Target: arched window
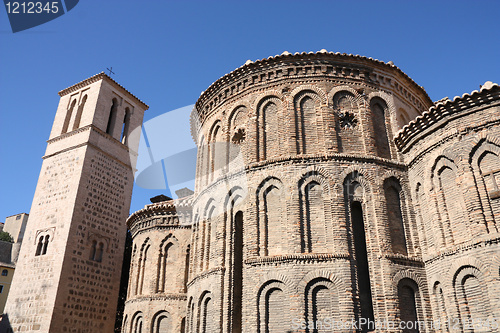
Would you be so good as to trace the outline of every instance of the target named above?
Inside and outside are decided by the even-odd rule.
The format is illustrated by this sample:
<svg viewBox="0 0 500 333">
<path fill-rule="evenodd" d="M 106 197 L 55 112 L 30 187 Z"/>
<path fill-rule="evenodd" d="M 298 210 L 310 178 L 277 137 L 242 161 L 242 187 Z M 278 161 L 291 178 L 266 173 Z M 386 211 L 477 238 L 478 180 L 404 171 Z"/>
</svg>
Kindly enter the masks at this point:
<svg viewBox="0 0 500 333">
<path fill-rule="evenodd" d="M 122 326 L 122 332 L 126 333 L 129 332 L 128 327 L 128 315 L 125 315 Z"/>
<path fill-rule="evenodd" d="M 304 92 L 295 97 L 295 120 L 297 143 L 297 154 L 303 154 L 313 152 L 318 150 L 319 146 L 318 129 L 318 124 L 316 110 L 317 105 L 316 94 L 312 92 Z"/>
<path fill-rule="evenodd" d="M 468 266 L 463 266 L 456 274 L 453 282 L 454 284 L 457 307 L 459 312 L 461 323 L 470 323 L 474 322 L 477 323 L 482 322 L 488 318 L 490 314 L 489 304 L 485 300 L 485 294 L 482 288 L 482 284 L 478 277 L 481 273 L 476 267 Z"/>
<path fill-rule="evenodd" d="M 139 295 L 143 294 L 143 290 L 145 277 L 145 273 L 148 262 L 148 253 L 150 246 L 148 243 L 149 239 L 149 237 L 144 243 L 141 249 L 141 250 L 138 263 L 137 280 L 136 285 L 136 295 Z"/>
<path fill-rule="evenodd" d="M 397 121 L 398 121 L 399 128 L 401 128 L 405 126 L 405 125 L 409 123 L 410 118 L 407 113 L 403 108 L 399 108 L 398 113 Z"/>
<path fill-rule="evenodd" d="M 292 321 L 289 317 L 290 309 L 289 307 L 290 301 L 284 291 L 284 284 L 280 281 L 274 280 L 270 280 L 263 285 L 260 290 L 257 297 L 258 303 L 258 310 L 257 317 L 260 328 L 259 333 L 283 332 L 284 323 L 289 323 Z"/>
<path fill-rule="evenodd" d="M 104 249 L 104 244 L 103 242 L 99 242 L 96 252 L 96 254 L 95 261 L 100 262 L 102 262 L 103 255 Z"/>
<path fill-rule="evenodd" d="M 242 329 L 242 290 L 243 268 L 243 212 L 239 211 L 235 214 L 233 227 L 234 232 L 233 251 L 233 301 L 233 304 L 232 332 L 237 333 L 241 333 Z"/>
<path fill-rule="evenodd" d="M 279 99 L 272 97 L 262 102 L 258 110 L 259 114 L 257 119 L 258 123 L 258 135 L 259 139 L 258 143 L 259 147 L 259 160 L 265 160 L 271 158 L 275 158 L 279 155 L 280 141 L 280 125 L 278 111 L 278 107 Z"/>
<path fill-rule="evenodd" d="M 500 219 L 500 160 L 499 156 L 491 152 L 487 152 L 486 154 L 482 155 L 479 161 L 479 165 L 481 173 L 483 177 L 484 181 L 495 219 Z"/>
<path fill-rule="evenodd" d="M 159 258 L 159 266 L 158 271 L 159 275 L 157 281 L 158 281 L 157 292 L 165 292 L 167 288 L 167 281 L 169 281 L 172 286 L 176 286 L 176 280 L 173 276 L 169 276 L 168 272 L 172 269 L 172 264 L 175 264 L 175 260 L 177 259 L 177 244 L 174 244 L 175 238 L 173 240 L 171 239 L 167 241 L 167 244 L 162 247 Z M 168 291 L 172 292 L 175 290 L 170 290 Z"/>
<path fill-rule="evenodd" d="M 223 142 L 223 136 L 221 124 L 219 123 L 214 126 L 210 137 L 209 146 L 209 172 L 211 181 L 212 180 L 221 174 L 221 173 L 226 161 L 225 156 L 225 151 L 226 143 Z"/>
<path fill-rule="evenodd" d="M 45 235 L 43 243 L 43 247 L 41 253 L 41 255 L 45 255 L 47 252 L 50 236 L 49 235 Z"/>
<path fill-rule="evenodd" d="M 123 121 L 121 130 L 120 141 L 125 145 L 129 144 L 128 143 L 128 137 L 129 129 L 130 117 L 131 113 L 129 107 L 125 108 L 125 113 Z"/>
<path fill-rule="evenodd" d="M 136 263 L 137 247 L 136 243 L 134 244 L 131 256 L 130 266 L 129 279 L 129 283 L 127 291 L 127 297 L 130 298 L 132 294 L 136 294 L 137 285 L 137 279 L 135 278 L 136 274 L 136 270 L 138 270 L 138 267 Z"/>
<path fill-rule="evenodd" d="M 390 149 L 386 124 L 386 113 L 387 107 L 384 101 L 380 99 L 373 99 L 370 106 L 371 108 L 373 126 L 377 156 L 385 158 L 391 158 L 391 154 Z"/>
<path fill-rule="evenodd" d="M 95 240 L 93 240 L 91 245 L 90 258 L 88 259 L 92 260 L 95 260 L 97 248 L 97 241 Z"/>
<path fill-rule="evenodd" d="M 416 283 L 412 280 L 407 278 L 403 278 L 398 284 L 398 296 L 400 312 L 400 320 L 408 324 L 412 322 L 411 327 L 409 324 L 406 329 L 403 329 L 403 332 L 419 332 L 418 327 L 414 323 L 418 322 L 417 305 L 417 295 L 418 287 Z"/>
<path fill-rule="evenodd" d="M 357 273 L 359 300 L 359 305 L 362 318 L 369 319 L 370 321 L 374 321 L 374 316 L 372 298 L 370 279 L 369 267 L 367 253 L 365 230 L 362 206 L 360 202 L 356 201 L 351 203 L 351 216 L 354 241 L 354 250 L 357 267 Z"/>
<path fill-rule="evenodd" d="M 184 279 L 183 282 L 183 292 L 186 293 L 187 291 L 187 285 L 189 278 L 190 257 L 190 245 L 187 246 L 187 247 L 185 259 Z"/>
<path fill-rule="evenodd" d="M 384 188 L 386 203 L 386 212 L 388 221 L 388 225 L 392 250 L 395 253 L 406 255 L 408 254 L 407 247 L 401 204 L 400 191 L 401 189 L 398 181 L 392 177 L 384 181 Z"/>
<path fill-rule="evenodd" d="M 151 332 L 154 333 L 171 333 L 172 331 L 172 326 L 171 319 L 167 311 L 161 311 L 154 316 L 153 321 Z"/>
<path fill-rule="evenodd" d="M 186 319 L 184 316 L 181 320 L 181 332 L 179 333 L 187 333 L 186 330 Z"/>
<path fill-rule="evenodd" d="M 90 254 L 90 260 L 92 260 L 98 262 L 102 262 L 103 255 L 104 249 L 104 243 L 102 242 L 98 242 L 95 240 L 92 241 L 92 242 Z"/>
<path fill-rule="evenodd" d="M 229 137 L 228 164 L 235 160 L 245 149 L 243 144 L 247 139 L 247 131 L 246 131 L 248 119 L 248 112 L 246 107 L 240 106 L 234 110 L 230 118 L 229 123 Z"/>
<path fill-rule="evenodd" d="M 434 319 L 438 320 L 441 323 L 443 331 L 448 331 L 448 317 L 446 312 L 446 308 L 443 290 L 440 283 L 436 282 L 434 286 L 433 295 L 434 293 L 434 301 L 436 305 L 437 314 L 437 318 Z"/>
<path fill-rule="evenodd" d="M 421 246 L 424 254 L 426 254 L 429 249 L 435 246 L 436 242 L 435 237 L 437 237 L 430 232 L 430 229 L 432 221 L 424 220 L 424 211 L 426 203 L 425 193 L 423 187 L 419 181 L 415 188 L 415 209 L 416 213 L 417 223 L 420 227 L 422 236 L 422 242 Z"/>
<path fill-rule="evenodd" d="M 215 331 L 214 323 L 215 319 L 215 315 L 213 312 L 213 301 L 211 296 L 209 293 L 204 296 L 200 305 L 201 309 L 201 320 L 200 325 L 201 323 L 201 328 L 200 333 L 210 333 Z M 233 330 L 232 332 L 238 332 Z"/>
<path fill-rule="evenodd" d="M 447 164 L 440 168 L 437 173 L 439 178 L 439 186 L 444 204 L 441 215 L 446 221 L 444 221 L 447 229 L 445 233 L 447 239 L 447 243 L 459 243 L 469 241 L 471 238 L 471 230 L 467 226 L 465 216 L 467 213 L 465 207 L 465 202 L 462 190 L 457 182 L 456 166 L 447 160 L 446 159 Z"/>
<path fill-rule="evenodd" d="M 118 102 L 116 98 L 113 98 L 112 103 L 112 105 L 110 111 L 107 125 L 106 129 L 106 133 L 110 135 L 113 135 L 114 128 L 116 121 L 118 106 Z"/>
<path fill-rule="evenodd" d="M 278 180 L 273 180 L 269 186 L 262 191 L 261 205 L 263 205 L 263 210 L 264 214 L 259 219 L 259 237 L 261 237 L 261 251 L 264 256 L 281 254 L 287 250 L 286 245 L 286 235 L 285 226 L 283 218 L 284 216 L 282 183 Z"/>
<path fill-rule="evenodd" d="M 3 271 L 2 269 L 2 274 L 0 275 L 4 276 L 8 276 L 8 270 L 4 269 Z"/>
<path fill-rule="evenodd" d="M 305 309 L 306 331 L 308 333 L 328 332 L 318 324 L 316 328 L 312 329 L 313 325 L 322 323 L 325 324 L 333 318 L 338 318 L 339 314 L 338 305 L 338 295 L 333 284 L 329 279 L 323 278 L 316 278 L 307 284 L 305 292 Z"/>
<path fill-rule="evenodd" d="M 214 217 L 215 207 L 211 200 L 209 204 L 208 203 L 205 213 L 205 219 L 203 222 L 203 237 L 202 257 L 201 266 L 202 272 L 205 268 L 207 271 L 210 267 L 210 258 L 212 242 L 212 233 L 216 230 L 211 227 L 213 223 L 212 219 L 213 215 Z"/>
<path fill-rule="evenodd" d="M 208 175 L 207 173 L 209 168 L 208 151 L 208 147 L 205 140 L 205 137 L 201 137 L 198 147 L 197 172 L 197 179 L 196 183 L 199 186 L 206 185 L 208 182 Z"/>
<path fill-rule="evenodd" d="M 65 119 L 63 125 L 62 129 L 61 134 L 63 134 L 67 133 L 72 114 L 76 103 L 76 99 L 74 99 L 71 104 L 70 108 L 67 111 Z"/>
<path fill-rule="evenodd" d="M 195 332 L 195 325 L 196 321 L 195 314 L 195 303 L 192 297 L 191 297 L 188 304 L 188 308 L 189 324 L 189 332 Z"/>
<path fill-rule="evenodd" d="M 43 235 L 39 237 L 36 250 L 35 256 L 38 256 L 42 254 L 43 245 L 43 241 L 44 237 Z"/>
<path fill-rule="evenodd" d="M 301 230 L 301 249 L 303 253 L 326 253 L 326 229 L 324 197 L 323 186 L 316 181 L 310 181 L 301 191 L 301 197 L 303 212 Z"/>
<path fill-rule="evenodd" d="M 351 92 L 345 91 L 339 91 L 334 96 L 333 101 L 335 113 L 334 117 L 337 119 L 335 124 L 336 130 L 336 139 L 339 153 L 346 152 L 354 152 L 359 151 L 359 147 L 363 147 L 362 136 L 356 131 L 353 130 L 358 127 L 359 118 L 357 110 L 357 105 L 355 97 Z"/>
<path fill-rule="evenodd" d="M 82 100 L 77 110 L 73 126 L 73 130 L 78 129 L 80 126 L 81 119 L 84 107 L 88 96 L 86 95 L 85 95 Z"/>
<path fill-rule="evenodd" d="M 132 333 L 143 333 L 143 317 L 141 312 L 137 313 L 132 321 Z"/>
</svg>

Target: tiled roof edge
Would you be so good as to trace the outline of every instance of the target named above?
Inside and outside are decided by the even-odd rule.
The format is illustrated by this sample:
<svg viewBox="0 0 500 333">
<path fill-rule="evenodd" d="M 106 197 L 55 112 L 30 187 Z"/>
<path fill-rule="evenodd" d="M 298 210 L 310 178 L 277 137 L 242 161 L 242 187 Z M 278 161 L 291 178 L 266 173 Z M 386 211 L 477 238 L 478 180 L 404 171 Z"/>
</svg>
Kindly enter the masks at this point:
<svg viewBox="0 0 500 333">
<path fill-rule="evenodd" d="M 124 91 L 130 96 L 137 102 L 147 110 L 150 107 L 117 82 L 109 76 L 103 72 L 101 72 L 84 80 L 73 85 L 67 88 L 62 90 L 58 93 L 61 97 L 67 94 L 77 90 L 83 87 L 98 81 L 102 79 L 106 79 L 107 80 Z"/>
<path fill-rule="evenodd" d="M 421 132 L 450 114 L 449 110 L 452 109 L 454 113 L 459 112 L 465 108 L 459 104 L 467 100 L 479 100 L 479 97 L 488 95 L 495 90 L 500 90 L 500 86 L 498 84 L 487 81 L 479 90 L 475 90 L 470 93 L 465 93 L 461 96 L 456 96 L 452 99 L 444 98 L 438 101 L 426 111 L 411 121 L 400 130 L 396 134 L 394 139 L 397 147 L 401 151 L 406 147 L 409 142 Z"/>
</svg>

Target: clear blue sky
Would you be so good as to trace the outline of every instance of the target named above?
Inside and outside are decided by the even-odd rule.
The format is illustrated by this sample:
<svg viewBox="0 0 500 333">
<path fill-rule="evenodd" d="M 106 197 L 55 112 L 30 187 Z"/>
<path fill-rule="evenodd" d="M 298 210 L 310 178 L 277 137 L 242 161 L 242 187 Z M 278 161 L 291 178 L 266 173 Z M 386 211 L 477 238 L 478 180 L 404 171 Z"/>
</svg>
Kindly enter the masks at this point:
<svg viewBox="0 0 500 333">
<path fill-rule="evenodd" d="M 433 100 L 470 92 L 486 81 L 500 82 L 500 1 L 259 1 L 237 1 L 227 2 L 82 0 L 73 10 L 55 20 L 29 30 L 13 34 L 10 29 L 5 9 L 0 7 L 0 157 L 0 221 L 18 212 L 29 212 L 46 145 L 59 99 L 57 92 L 112 66 L 116 74 L 112 77 L 149 105 L 145 120 L 193 103 L 210 84 L 223 75 L 242 65 L 247 59 L 256 60 L 287 51 L 294 52 L 326 50 L 357 54 L 393 62 L 425 89 Z M 139 209 L 149 202 L 149 198 L 165 191 L 142 190 L 135 188 L 131 211 Z"/>
</svg>

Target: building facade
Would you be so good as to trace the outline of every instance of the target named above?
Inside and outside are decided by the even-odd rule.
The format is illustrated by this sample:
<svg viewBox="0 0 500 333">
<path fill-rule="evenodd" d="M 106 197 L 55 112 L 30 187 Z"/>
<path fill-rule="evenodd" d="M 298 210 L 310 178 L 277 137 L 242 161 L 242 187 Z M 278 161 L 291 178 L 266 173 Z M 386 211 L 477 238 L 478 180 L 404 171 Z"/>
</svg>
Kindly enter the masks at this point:
<svg viewBox="0 0 500 333">
<path fill-rule="evenodd" d="M 17 262 L 25 231 L 28 218 L 29 215 L 25 213 L 20 213 L 6 218 L 3 230 L 4 232 L 8 232 L 12 238 L 13 242 L 0 241 L 0 269 L 1 273 L 0 280 L 0 313 L 4 312 L 5 307 L 13 277 L 16 263 Z"/>
<path fill-rule="evenodd" d="M 12 236 L 14 243 L 21 243 L 23 239 L 29 215 L 25 213 L 21 213 L 11 216 L 7 217 L 4 224 L 3 231 L 8 232 Z"/>
<path fill-rule="evenodd" d="M 144 111 L 149 107 L 105 74 L 101 73 L 59 92 L 60 100 L 45 154 L 11 288 L 2 320 L 3 331 L 21 332 L 112 332 L 114 328 L 126 231 L 125 222 L 129 212 L 133 181 L 133 157 L 138 148 L 138 141 L 130 139 L 131 131 L 142 124 Z"/>
<path fill-rule="evenodd" d="M 15 261 L 19 248 L 19 243 L 15 244 L 8 242 L 0 240 L 0 313 L 3 313 L 11 285 L 15 268 Z"/>
<path fill-rule="evenodd" d="M 368 322 L 409 323 L 407 327 L 388 327 L 382 331 L 404 332 L 427 332 L 456 330 L 497 332 L 500 316 L 499 178 L 500 174 L 500 86 L 488 82 L 472 94 L 433 103 L 424 90 L 391 62 L 385 63 L 374 59 L 323 51 L 316 53 L 284 54 L 246 64 L 214 82 L 200 97 L 193 112 L 191 133 L 198 147 L 197 174 L 194 194 L 186 198 L 151 204 L 130 216 L 127 223 L 133 234 L 132 266 L 122 331 L 127 333 L 158 332 L 318 332 L 372 330 Z"/>
<path fill-rule="evenodd" d="M 181 191 L 178 199 L 152 203 L 128 217 L 138 141 L 131 140 L 131 130 L 141 125 L 146 105 L 103 72 L 60 92 L 61 98 L 48 144 L 1 326 L 3 332 L 113 332 L 126 230 L 128 226 L 133 236 L 131 267 L 122 328 L 123 333 L 203 332 L 246 333 L 391 331 L 395 332 L 499 332 L 500 310 L 500 86 L 487 81 L 479 91 L 433 103 L 424 90 L 392 63 L 322 50 L 316 53 L 284 54 L 246 64 L 214 82 L 200 97 L 191 116 L 191 133 L 198 147 L 195 192 Z"/>
</svg>

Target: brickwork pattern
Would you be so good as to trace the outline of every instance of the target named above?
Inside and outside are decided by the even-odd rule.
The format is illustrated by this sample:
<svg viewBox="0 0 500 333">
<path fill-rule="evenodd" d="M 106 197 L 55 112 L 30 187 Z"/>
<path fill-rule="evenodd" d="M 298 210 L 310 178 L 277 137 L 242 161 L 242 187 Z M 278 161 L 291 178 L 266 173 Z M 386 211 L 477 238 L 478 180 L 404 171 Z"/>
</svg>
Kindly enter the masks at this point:
<svg viewBox="0 0 500 333">
<path fill-rule="evenodd" d="M 192 134 L 199 147 L 195 193 L 191 199 L 190 250 L 184 313 L 176 321 L 183 320 L 185 332 L 321 332 L 330 330 L 292 327 L 293 323 L 317 323 L 327 318 L 349 322 L 363 317 L 383 321 L 442 320 L 441 328 L 424 328 L 419 331 L 448 331 L 459 321 L 498 318 L 500 253 L 498 232 L 500 160 L 499 137 L 499 86 L 488 83 L 481 90 L 454 100 L 433 104 L 422 89 L 393 65 L 359 57 L 320 52 L 315 54 L 285 54 L 245 65 L 215 82 L 199 99 L 192 117 Z M 239 155 L 243 163 L 233 168 L 226 166 Z M 472 331 L 464 324 L 459 324 L 459 331 Z M 138 332 L 130 324 L 123 332 Z M 143 219 L 134 219 L 133 225 L 139 225 Z"/>
</svg>

